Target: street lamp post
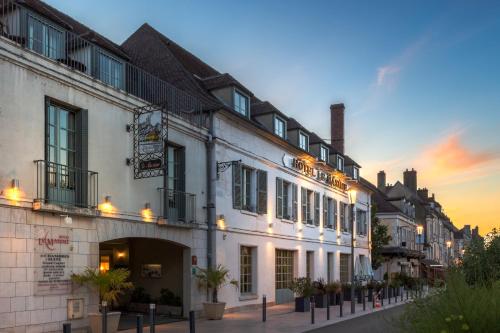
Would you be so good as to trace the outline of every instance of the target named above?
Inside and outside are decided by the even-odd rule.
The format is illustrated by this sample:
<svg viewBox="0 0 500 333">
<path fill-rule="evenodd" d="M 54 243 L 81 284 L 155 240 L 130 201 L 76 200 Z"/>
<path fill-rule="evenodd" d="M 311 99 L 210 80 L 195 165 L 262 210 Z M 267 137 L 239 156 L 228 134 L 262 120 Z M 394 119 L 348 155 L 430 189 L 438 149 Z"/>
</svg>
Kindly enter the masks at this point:
<svg viewBox="0 0 500 333">
<path fill-rule="evenodd" d="M 356 190 L 351 188 L 349 191 L 349 198 L 351 214 L 350 215 L 351 237 L 351 287 L 350 291 L 351 295 L 351 314 L 355 314 L 355 271 L 354 249 L 355 243 L 354 245 L 355 240 L 354 231 L 354 211 L 356 200 Z"/>
<path fill-rule="evenodd" d="M 420 251 L 420 245 L 422 245 L 422 249 L 421 251 L 423 254 L 423 241 L 422 243 L 423 226 L 421 225 L 417 225 L 418 243 L 418 248 Z M 421 278 L 422 277 L 421 272 L 421 267 L 419 263 L 419 278 Z M 419 257 L 420 259 L 420 254 Z"/>
<path fill-rule="evenodd" d="M 451 247 L 452 243 L 449 239 L 447 242 L 446 240 L 447 252 L 447 264 L 449 268 L 450 265 Z"/>
</svg>

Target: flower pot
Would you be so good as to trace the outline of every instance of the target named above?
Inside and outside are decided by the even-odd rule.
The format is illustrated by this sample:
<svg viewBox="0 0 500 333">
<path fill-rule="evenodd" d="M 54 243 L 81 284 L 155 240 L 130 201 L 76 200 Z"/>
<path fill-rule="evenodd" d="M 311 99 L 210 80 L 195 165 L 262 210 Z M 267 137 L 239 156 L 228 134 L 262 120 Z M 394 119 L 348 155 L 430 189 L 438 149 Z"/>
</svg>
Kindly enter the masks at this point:
<svg viewBox="0 0 500 333">
<path fill-rule="evenodd" d="M 333 306 L 337 305 L 339 303 L 337 303 L 339 296 L 339 294 L 335 293 L 330 293 L 329 296 L 329 304 Z"/>
<path fill-rule="evenodd" d="M 351 292 L 350 288 L 345 288 L 343 291 L 343 300 L 346 301 L 350 301 L 351 299 Z"/>
<path fill-rule="evenodd" d="M 327 295 L 325 294 L 316 294 L 315 296 L 314 294 L 315 306 L 317 308 L 325 308 L 327 304 Z"/>
<path fill-rule="evenodd" d="M 360 304 L 362 303 L 363 293 L 362 295 L 362 290 L 357 290 L 356 293 L 357 299 L 357 303 Z"/>
<path fill-rule="evenodd" d="M 119 312 L 107 312 L 107 333 L 115 333 L 118 331 L 118 327 L 121 313 Z M 89 319 L 90 329 L 92 333 L 102 333 L 102 313 L 89 313 L 88 315 Z"/>
<path fill-rule="evenodd" d="M 308 297 L 296 297 L 295 300 L 295 312 L 306 312 L 310 311 L 310 301 Z"/>
<path fill-rule="evenodd" d="M 368 302 L 372 302 L 373 300 L 373 294 L 374 290 L 371 288 L 369 288 L 368 291 Z"/>
<path fill-rule="evenodd" d="M 218 303 L 203 303 L 203 306 L 206 318 L 210 320 L 221 320 L 223 317 L 226 303 L 224 302 L 220 302 Z"/>
</svg>

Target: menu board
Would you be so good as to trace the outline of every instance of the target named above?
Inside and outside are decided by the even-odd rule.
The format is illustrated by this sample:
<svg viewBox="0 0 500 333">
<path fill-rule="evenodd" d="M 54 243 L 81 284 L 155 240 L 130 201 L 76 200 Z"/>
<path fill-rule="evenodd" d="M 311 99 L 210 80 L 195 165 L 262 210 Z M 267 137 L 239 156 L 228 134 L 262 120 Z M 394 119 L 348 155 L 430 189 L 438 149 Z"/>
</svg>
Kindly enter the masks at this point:
<svg viewBox="0 0 500 333">
<path fill-rule="evenodd" d="M 73 259 L 72 253 L 71 234 L 71 229 L 67 228 L 54 227 L 36 226 L 35 233 L 35 248 L 34 259 L 35 269 L 35 295 L 53 295 L 66 294 L 71 292 L 71 279 Z"/>
</svg>

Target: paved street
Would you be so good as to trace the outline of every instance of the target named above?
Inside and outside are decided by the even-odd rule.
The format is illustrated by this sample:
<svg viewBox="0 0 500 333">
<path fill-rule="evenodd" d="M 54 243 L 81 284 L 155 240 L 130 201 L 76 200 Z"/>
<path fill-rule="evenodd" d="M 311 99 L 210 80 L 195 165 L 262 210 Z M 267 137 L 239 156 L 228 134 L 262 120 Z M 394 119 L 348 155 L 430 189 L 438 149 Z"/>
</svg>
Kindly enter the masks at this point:
<svg viewBox="0 0 500 333">
<path fill-rule="evenodd" d="M 403 313 L 406 306 L 397 306 L 384 311 L 376 312 L 363 316 L 339 322 L 333 325 L 309 331 L 307 333 L 327 333 L 331 332 L 354 333 L 364 333 L 368 332 L 373 333 L 395 333 L 400 332 L 395 327 L 394 323 L 398 320 L 399 316 Z"/>
</svg>

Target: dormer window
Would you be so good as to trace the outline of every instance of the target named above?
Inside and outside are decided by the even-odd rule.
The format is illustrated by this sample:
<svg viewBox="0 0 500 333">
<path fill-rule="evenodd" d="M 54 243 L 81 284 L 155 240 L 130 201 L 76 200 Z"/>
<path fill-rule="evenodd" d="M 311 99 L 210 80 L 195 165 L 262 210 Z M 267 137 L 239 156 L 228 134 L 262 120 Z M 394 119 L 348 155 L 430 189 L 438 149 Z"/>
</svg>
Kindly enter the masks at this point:
<svg viewBox="0 0 500 333">
<path fill-rule="evenodd" d="M 322 145 L 321 147 L 320 145 L 320 160 L 324 162 L 328 163 L 329 155 L 329 149 L 326 147 Z"/>
<path fill-rule="evenodd" d="M 359 168 L 358 168 L 354 166 L 353 169 L 353 179 L 357 180 L 358 178 L 359 180 Z"/>
<path fill-rule="evenodd" d="M 309 151 L 309 139 L 308 135 L 302 132 L 299 132 L 299 148 L 300 148 L 306 151 Z"/>
<path fill-rule="evenodd" d="M 342 156 L 338 155 L 337 154 L 336 162 L 337 170 L 342 171 L 344 171 L 344 158 Z"/>
<path fill-rule="evenodd" d="M 234 110 L 239 113 L 246 117 L 250 116 L 249 115 L 249 99 L 248 97 L 237 90 L 235 90 L 234 93 Z"/>
<path fill-rule="evenodd" d="M 276 116 L 275 115 L 274 124 L 274 134 L 275 134 L 284 139 L 286 139 L 286 135 L 285 137 L 286 132 L 286 128 L 285 121 L 282 119 Z"/>
</svg>

